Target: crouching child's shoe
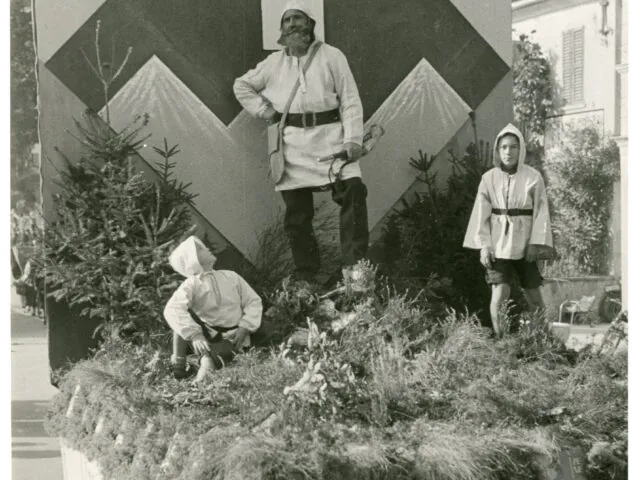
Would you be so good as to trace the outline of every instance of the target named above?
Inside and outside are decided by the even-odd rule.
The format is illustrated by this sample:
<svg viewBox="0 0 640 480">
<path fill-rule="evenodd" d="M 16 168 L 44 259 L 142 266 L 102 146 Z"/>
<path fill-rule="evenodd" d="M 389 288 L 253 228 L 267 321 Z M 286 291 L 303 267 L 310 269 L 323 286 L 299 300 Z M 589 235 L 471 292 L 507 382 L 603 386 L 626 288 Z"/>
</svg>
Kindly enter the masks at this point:
<svg viewBox="0 0 640 480">
<path fill-rule="evenodd" d="M 174 377 L 179 380 L 184 379 L 190 377 L 194 373 L 192 369 L 188 365 L 185 357 L 178 357 L 172 354 L 171 361 L 171 366 Z"/>
</svg>

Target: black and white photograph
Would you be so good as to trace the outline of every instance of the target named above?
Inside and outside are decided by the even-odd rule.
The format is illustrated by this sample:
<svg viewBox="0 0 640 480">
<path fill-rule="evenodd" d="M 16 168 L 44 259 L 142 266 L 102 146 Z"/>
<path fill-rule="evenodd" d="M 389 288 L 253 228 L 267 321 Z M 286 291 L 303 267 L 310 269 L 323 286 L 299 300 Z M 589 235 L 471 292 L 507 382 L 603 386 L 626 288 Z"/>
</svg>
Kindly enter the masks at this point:
<svg viewBox="0 0 640 480">
<path fill-rule="evenodd" d="M 629 310 L 634 301 L 629 281 L 633 213 L 629 169 L 629 0 L 9 0 L 10 33 L 10 291 L 10 467 L 2 478 L 29 480 L 624 480 L 633 477 L 629 454 Z"/>
</svg>

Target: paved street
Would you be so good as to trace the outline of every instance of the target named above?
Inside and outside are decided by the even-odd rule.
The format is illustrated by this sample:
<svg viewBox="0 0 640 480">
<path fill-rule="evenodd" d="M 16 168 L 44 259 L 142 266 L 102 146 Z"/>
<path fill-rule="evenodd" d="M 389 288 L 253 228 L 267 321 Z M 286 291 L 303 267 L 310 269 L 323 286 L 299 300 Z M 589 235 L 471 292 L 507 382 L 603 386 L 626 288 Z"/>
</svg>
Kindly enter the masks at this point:
<svg viewBox="0 0 640 480">
<path fill-rule="evenodd" d="M 48 437 L 44 429 L 43 420 L 51 398 L 57 391 L 49 382 L 46 335 L 45 327 L 40 319 L 20 313 L 19 301 L 12 293 L 11 330 L 11 353 L 12 375 L 11 381 L 12 433 L 12 480 L 63 480 L 60 452 L 57 439 Z"/>
</svg>

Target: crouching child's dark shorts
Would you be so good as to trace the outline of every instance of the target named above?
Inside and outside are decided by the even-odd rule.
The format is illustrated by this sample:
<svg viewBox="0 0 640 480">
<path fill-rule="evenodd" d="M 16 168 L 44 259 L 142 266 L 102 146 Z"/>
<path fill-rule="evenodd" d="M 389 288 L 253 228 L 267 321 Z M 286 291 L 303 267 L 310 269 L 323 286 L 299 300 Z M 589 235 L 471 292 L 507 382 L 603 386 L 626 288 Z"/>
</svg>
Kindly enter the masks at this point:
<svg viewBox="0 0 640 480">
<path fill-rule="evenodd" d="M 503 259 L 496 259 L 493 263 L 491 268 L 486 269 L 485 279 L 488 284 L 512 283 L 514 276 L 518 277 L 521 287 L 525 289 L 533 289 L 542 286 L 543 277 L 541 275 L 536 262 L 528 262 L 524 259 L 515 260 Z"/>
</svg>

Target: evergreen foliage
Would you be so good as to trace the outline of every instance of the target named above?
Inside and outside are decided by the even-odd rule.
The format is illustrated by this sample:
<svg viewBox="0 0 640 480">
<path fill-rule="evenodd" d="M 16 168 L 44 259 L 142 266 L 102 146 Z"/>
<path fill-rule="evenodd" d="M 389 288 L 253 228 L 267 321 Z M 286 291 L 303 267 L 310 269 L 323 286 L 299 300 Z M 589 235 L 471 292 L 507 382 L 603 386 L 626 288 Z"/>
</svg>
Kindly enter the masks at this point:
<svg viewBox="0 0 640 480">
<path fill-rule="evenodd" d="M 139 136 L 147 121 L 145 116 L 137 117 L 132 124 L 120 131 L 114 132 L 95 116 L 87 113 L 85 125 L 75 121 L 84 152 L 78 162 L 66 159 L 58 183 L 59 191 L 53 199 L 56 220 L 47 227 L 45 247 L 45 277 L 48 295 L 82 308 L 82 315 L 99 318 L 102 326 L 114 326 L 116 333 L 125 330 L 136 333 L 167 329 L 161 315 L 165 302 L 181 281 L 180 276 L 173 271 L 167 261 L 170 250 L 192 229 L 191 216 L 187 207 L 196 196 L 188 192 L 189 185 L 178 182 L 173 173 L 176 163 L 172 159 L 179 151 L 177 146 L 169 147 L 165 139 L 163 148 L 154 147 L 154 151 L 163 158 L 156 165 L 159 178 L 154 179 L 135 168 L 137 152 L 148 138 Z"/>
<path fill-rule="evenodd" d="M 471 143 L 466 149 L 462 158 L 457 158 L 451 151 L 449 157 L 452 171 L 444 188 L 438 188 L 433 168 L 435 159 L 420 151 L 417 159 L 411 159 L 412 166 L 420 172 L 419 179 L 427 186 L 424 193 L 416 193 L 413 203 L 403 199 L 403 207 L 392 213 L 379 242 L 374 249 L 375 259 L 380 262 L 381 273 L 389 277 L 392 283 L 401 291 L 407 288 L 414 292 L 425 289 L 440 297 L 443 303 L 460 310 L 478 311 L 487 309 L 489 291 L 484 281 L 484 271 L 477 252 L 463 248 L 462 244 L 482 174 L 492 166 L 491 157 L 481 141 L 481 149 Z"/>
</svg>

